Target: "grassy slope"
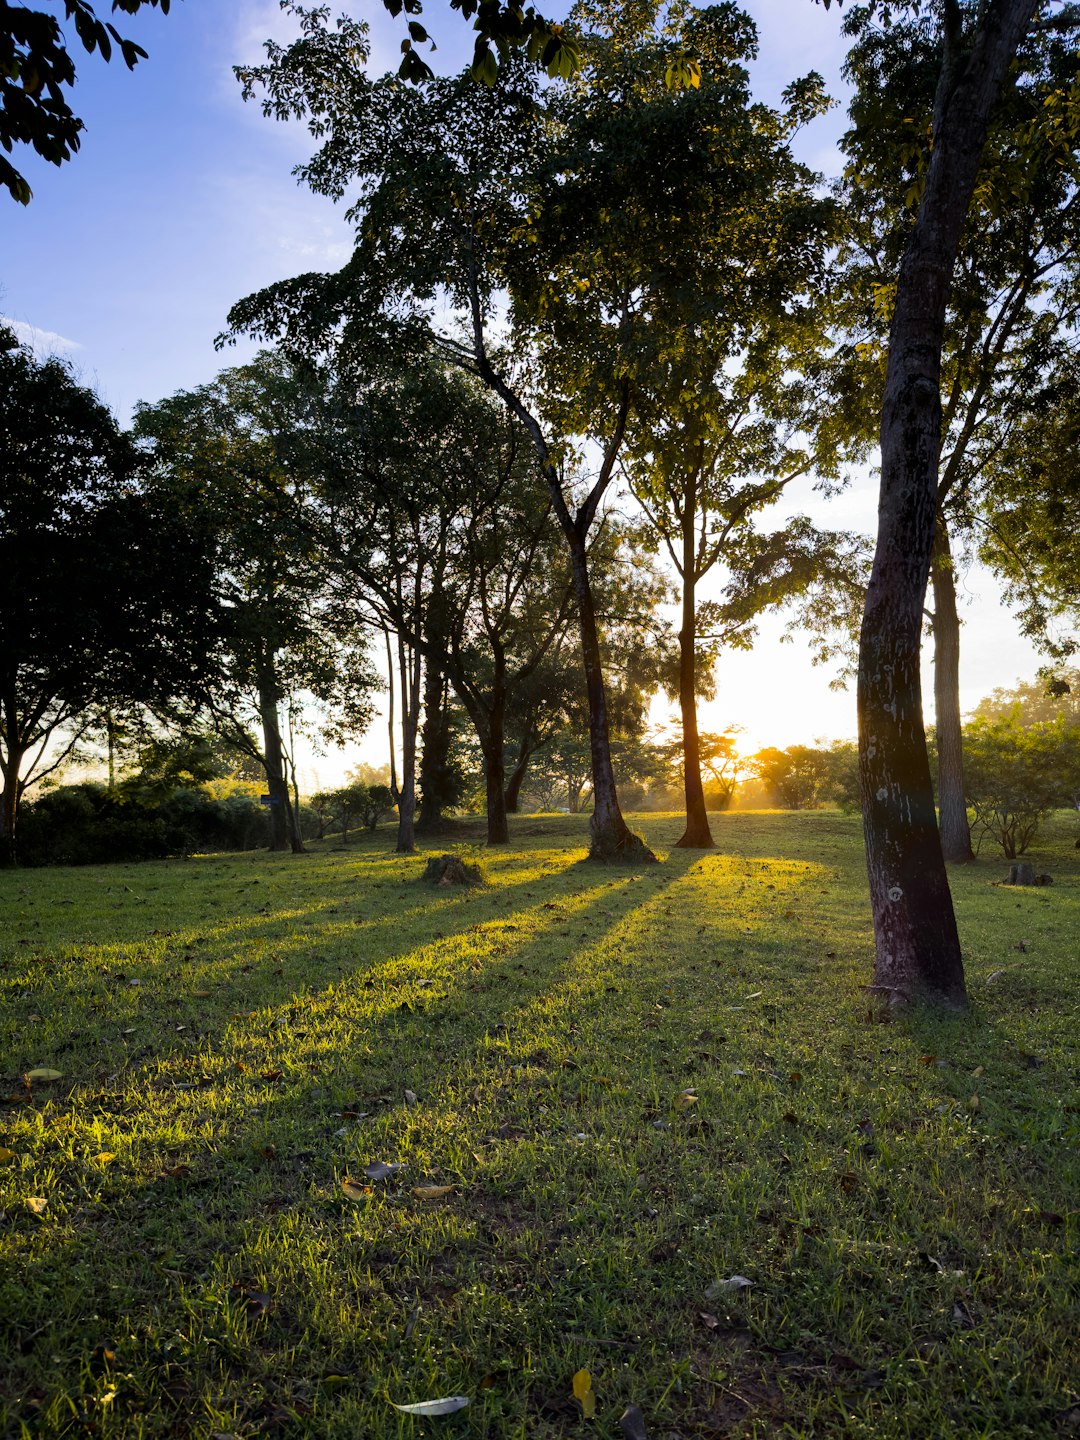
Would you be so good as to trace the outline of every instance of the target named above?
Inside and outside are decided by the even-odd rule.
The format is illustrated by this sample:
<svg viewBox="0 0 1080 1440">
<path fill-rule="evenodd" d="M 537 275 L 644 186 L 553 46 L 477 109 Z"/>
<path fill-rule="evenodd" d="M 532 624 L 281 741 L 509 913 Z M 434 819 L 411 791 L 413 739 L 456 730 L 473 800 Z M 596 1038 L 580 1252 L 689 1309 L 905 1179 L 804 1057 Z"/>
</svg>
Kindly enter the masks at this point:
<svg viewBox="0 0 1080 1440">
<path fill-rule="evenodd" d="M 967 1019 L 876 1024 L 861 993 L 872 951 L 857 821 L 824 814 L 723 816 L 721 853 L 673 853 L 647 872 L 582 865 L 583 821 L 518 821 L 511 851 L 484 857 L 490 884 L 480 892 L 433 892 L 416 881 L 423 861 L 386 854 L 388 838 L 300 858 L 247 855 L 128 867 L 0 874 L 0 1146 L 15 1154 L 0 1169 L 0 1433 L 136 1435 L 491 1436 L 615 1435 L 624 1405 L 640 1404 L 654 1440 L 729 1435 L 1054 1436 L 1076 1421 L 1077 1066 L 1080 861 L 1064 818 L 1036 862 L 1056 875 L 1050 890 L 995 889 L 1006 865 L 987 859 L 954 877 L 975 1011 Z M 458 1393 L 474 1397 L 461 1415 L 423 1423 L 390 1405 Z M 579 1367 L 592 1373 L 598 1416 L 587 1423 L 569 1391 Z M 365 1191 L 364 1165 L 376 1159 L 406 1167 Z M 27 1093 L 20 1075 L 38 1065 L 65 1072 Z M 671 844 L 677 821 L 647 817 L 650 841 Z M 756 1282 L 740 1293 L 709 1286 L 736 1273 Z M 444 1198 L 415 1199 L 419 1185 L 454 1185 Z"/>
</svg>

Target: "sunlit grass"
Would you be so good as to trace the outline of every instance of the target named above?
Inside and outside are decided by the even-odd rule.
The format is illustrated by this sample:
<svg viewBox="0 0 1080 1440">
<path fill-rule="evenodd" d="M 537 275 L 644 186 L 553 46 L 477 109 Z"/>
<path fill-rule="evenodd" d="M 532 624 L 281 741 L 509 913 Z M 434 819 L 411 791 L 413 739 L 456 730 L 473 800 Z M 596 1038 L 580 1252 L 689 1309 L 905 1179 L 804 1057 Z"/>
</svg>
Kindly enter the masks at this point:
<svg viewBox="0 0 1080 1440">
<path fill-rule="evenodd" d="M 624 1405 L 640 1404 L 652 1435 L 1057 1435 L 1075 1404 L 1076 1040 L 1080 870 L 1064 821 L 1038 862 L 1057 883 L 1030 893 L 994 887 L 1006 867 L 989 859 L 954 876 L 975 1009 L 969 1018 L 879 1025 L 863 994 L 872 946 L 857 821 L 827 814 L 721 816 L 717 853 L 672 852 L 647 871 L 584 864 L 584 820 L 520 820 L 507 853 L 484 852 L 485 887 L 447 894 L 421 885 L 422 859 L 387 854 L 390 835 L 301 858 L 255 855 L 0 876 L 0 1147 L 14 1156 L 0 1168 L 0 1389 L 11 1434 L 407 1436 L 423 1433 L 543 1437 L 588 1430 L 570 1390 L 575 1370 L 590 1369 L 598 1402 L 597 1433 L 614 1435 Z M 397 1403 L 460 1393 L 473 1403 L 452 1419 L 423 1423 L 394 1411 Z M 679 820 L 644 818 L 652 843 L 671 844 Z M 64 1072 L 59 1082 L 22 1082 L 35 1066 Z M 363 1174 L 373 1160 L 402 1166 L 380 1181 Z M 736 1273 L 755 1282 L 743 1291 L 709 1288 Z M 423 1186 L 454 1187 L 435 1199 L 414 1196 Z"/>
</svg>

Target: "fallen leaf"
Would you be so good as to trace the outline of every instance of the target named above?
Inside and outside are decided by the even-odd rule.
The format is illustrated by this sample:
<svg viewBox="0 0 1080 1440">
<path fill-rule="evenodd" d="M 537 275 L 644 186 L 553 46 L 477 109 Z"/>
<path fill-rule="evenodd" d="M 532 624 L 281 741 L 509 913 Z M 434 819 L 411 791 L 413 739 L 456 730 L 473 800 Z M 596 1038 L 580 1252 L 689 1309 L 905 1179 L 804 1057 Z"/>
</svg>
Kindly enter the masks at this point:
<svg viewBox="0 0 1080 1440">
<path fill-rule="evenodd" d="M 341 1188 L 346 1198 L 357 1203 L 366 1203 L 374 1193 L 373 1188 L 348 1177 L 343 1177 L 341 1184 Z"/>
<path fill-rule="evenodd" d="M 261 1072 L 260 1078 L 268 1082 L 275 1082 L 283 1079 L 283 1071 L 279 1069 L 272 1069 Z"/>
<path fill-rule="evenodd" d="M 0 1164 L 5 1166 L 11 1164 L 16 1160 L 17 1156 L 15 1152 L 5 1147 L 0 1147 Z"/>
<path fill-rule="evenodd" d="M 441 1198 L 452 1193 L 456 1189 L 454 1185 L 413 1186 L 412 1193 L 415 1198 L 426 1201 Z"/>
<path fill-rule="evenodd" d="M 404 1094 L 404 1098 L 407 1105 L 414 1106 L 418 1104 L 418 1098 L 415 1092 L 410 1089 L 405 1089 Z"/>
<path fill-rule="evenodd" d="M 789 1082 L 792 1086 L 797 1088 L 801 1084 L 802 1080 L 801 1072 L 794 1071 L 789 1074 Z"/>
<path fill-rule="evenodd" d="M 368 1163 L 364 1168 L 364 1173 L 369 1179 L 379 1181 L 387 1178 L 402 1167 L 402 1162 L 385 1162 L 377 1161 Z"/>
<path fill-rule="evenodd" d="M 117 1158 L 115 1152 L 107 1152 L 103 1151 L 96 1154 L 92 1157 L 93 1162 L 104 1165 L 112 1162 Z"/>
<path fill-rule="evenodd" d="M 972 1072 L 974 1078 L 979 1078 L 985 1073 L 984 1068 L 981 1064 Z"/>
<path fill-rule="evenodd" d="M 43 1197 L 28 1197 L 26 1203 L 28 1208 L 34 1215 L 42 1215 L 46 1212 L 48 1205 L 48 1200 Z"/>
<path fill-rule="evenodd" d="M 838 1177 L 838 1182 L 842 1190 L 846 1193 L 850 1194 L 856 1189 L 859 1183 L 859 1178 L 857 1174 L 853 1172 L 843 1172 Z"/>
<path fill-rule="evenodd" d="M 643 1414 L 640 1408 L 635 1405 L 629 1405 L 623 1413 L 619 1420 L 619 1426 L 627 1440 L 648 1440 Z"/>
<path fill-rule="evenodd" d="M 572 1383 L 574 1396 L 581 1405 L 584 1418 L 589 1419 L 595 1417 L 596 1407 L 595 1395 L 592 1388 L 592 1378 L 589 1370 L 581 1369 L 575 1373 Z"/>
<path fill-rule="evenodd" d="M 706 1328 L 713 1329 L 718 1328 L 720 1322 L 717 1316 L 708 1312 L 699 1312 L 698 1318 Z"/>
<path fill-rule="evenodd" d="M 973 1112 L 979 1112 L 981 1109 L 981 1103 L 978 1093 L 973 1093 L 968 1102 L 968 1108 Z"/>
<path fill-rule="evenodd" d="M 937 1058 L 935 1054 L 926 1054 L 918 1056 L 918 1062 L 920 1065 L 928 1067 L 934 1064 Z"/>
<path fill-rule="evenodd" d="M 683 1111 L 697 1104 L 698 1102 L 698 1096 L 688 1089 L 676 1096 L 674 1104 L 677 1111 Z"/>
<path fill-rule="evenodd" d="M 465 1408 L 472 1402 L 469 1396 L 453 1396 L 439 1399 L 409 1404 L 399 1404 L 391 1402 L 399 1412 L 423 1417 L 435 1417 L 452 1414 Z"/>
<path fill-rule="evenodd" d="M 1065 1224 L 1065 1218 L 1061 1213 L 1042 1210 L 1038 1210 L 1038 1218 L 1043 1224 L 1051 1226 L 1059 1226 Z"/>
<path fill-rule="evenodd" d="M 30 1070 L 26 1075 L 26 1079 L 31 1082 L 36 1081 L 46 1083 L 55 1081 L 63 1078 L 63 1073 L 53 1069 L 43 1067 Z"/>
</svg>

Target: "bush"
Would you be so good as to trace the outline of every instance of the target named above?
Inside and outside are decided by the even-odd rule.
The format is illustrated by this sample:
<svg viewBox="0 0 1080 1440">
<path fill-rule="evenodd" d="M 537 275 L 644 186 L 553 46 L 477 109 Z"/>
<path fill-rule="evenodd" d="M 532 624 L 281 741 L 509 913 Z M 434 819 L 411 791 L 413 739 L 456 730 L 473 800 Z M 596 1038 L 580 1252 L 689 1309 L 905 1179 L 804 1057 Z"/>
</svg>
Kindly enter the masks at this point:
<svg viewBox="0 0 1080 1440">
<path fill-rule="evenodd" d="M 25 865 L 86 864 L 156 859 L 208 850 L 235 850 L 257 848 L 269 843 L 268 818 L 255 796 L 240 790 L 218 799 L 201 787 L 179 786 L 159 799 L 142 799 L 121 787 L 111 790 L 100 784 L 86 783 L 53 789 L 22 808 L 19 826 L 20 863 Z"/>
</svg>

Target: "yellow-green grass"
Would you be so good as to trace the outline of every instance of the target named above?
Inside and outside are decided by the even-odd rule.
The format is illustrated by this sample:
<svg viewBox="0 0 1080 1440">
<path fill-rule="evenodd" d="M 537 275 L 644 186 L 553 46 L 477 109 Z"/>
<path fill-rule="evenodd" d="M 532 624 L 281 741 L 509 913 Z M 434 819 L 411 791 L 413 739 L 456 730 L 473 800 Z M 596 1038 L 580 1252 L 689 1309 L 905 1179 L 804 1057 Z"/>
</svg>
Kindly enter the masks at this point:
<svg viewBox="0 0 1080 1440">
<path fill-rule="evenodd" d="M 1056 1437 L 1080 1422 L 1078 1335 L 1077 1044 L 1080 866 L 1075 817 L 1060 816 L 1033 859 L 1056 883 L 1033 891 L 997 886 L 1008 866 L 988 857 L 953 876 L 973 1004 L 970 1015 L 882 1023 L 865 996 L 873 947 L 857 819 L 824 812 L 718 816 L 716 853 L 672 851 L 650 869 L 599 868 L 584 861 L 584 819 L 519 819 L 508 850 L 483 852 L 484 888 L 441 892 L 420 883 L 425 858 L 388 854 L 393 832 L 297 858 L 250 854 L 131 866 L 0 873 L 0 1433 L 8 1435 L 467 1437 L 617 1436 L 624 1406 L 640 1405 L 650 1436 Z M 473 1403 L 446 1419 L 415 1420 L 392 1405 L 461 1394 Z M 660 850 L 677 836 L 677 816 L 639 818 Z M 595 1420 L 571 1396 L 581 1368 L 592 1373 Z M 381 1181 L 363 1175 L 374 1160 L 403 1166 Z M 63 1072 L 60 1080 L 23 1082 L 35 1067 Z M 433 1199 L 413 1195 L 422 1186 L 454 1188 Z M 740 1274 L 752 1288 L 716 1286 Z"/>
</svg>

